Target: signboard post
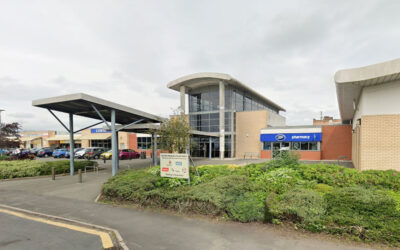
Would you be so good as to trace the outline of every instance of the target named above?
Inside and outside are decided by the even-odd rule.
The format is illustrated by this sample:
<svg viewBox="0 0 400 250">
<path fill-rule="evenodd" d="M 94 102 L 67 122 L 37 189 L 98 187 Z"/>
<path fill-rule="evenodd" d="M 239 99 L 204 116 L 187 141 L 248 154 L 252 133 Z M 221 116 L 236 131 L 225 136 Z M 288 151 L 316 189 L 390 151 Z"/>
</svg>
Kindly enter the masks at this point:
<svg viewBox="0 0 400 250">
<path fill-rule="evenodd" d="M 189 155 L 187 154 L 175 154 L 164 153 L 160 154 L 160 173 L 161 177 L 178 178 L 188 179 L 189 185 L 190 183 L 189 166 Z"/>
</svg>

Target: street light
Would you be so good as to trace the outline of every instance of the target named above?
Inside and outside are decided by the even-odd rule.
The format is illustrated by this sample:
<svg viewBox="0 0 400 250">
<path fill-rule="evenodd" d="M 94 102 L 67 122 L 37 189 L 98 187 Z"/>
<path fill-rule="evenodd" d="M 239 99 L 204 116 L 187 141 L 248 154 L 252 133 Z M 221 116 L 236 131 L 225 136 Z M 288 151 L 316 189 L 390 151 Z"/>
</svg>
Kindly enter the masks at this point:
<svg viewBox="0 0 400 250">
<path fill-rule="evenodd" d="M 0 109 L 0 126 L 2 124 L 1 121 L 1 112 L 6 110 Z"/>
</svg>

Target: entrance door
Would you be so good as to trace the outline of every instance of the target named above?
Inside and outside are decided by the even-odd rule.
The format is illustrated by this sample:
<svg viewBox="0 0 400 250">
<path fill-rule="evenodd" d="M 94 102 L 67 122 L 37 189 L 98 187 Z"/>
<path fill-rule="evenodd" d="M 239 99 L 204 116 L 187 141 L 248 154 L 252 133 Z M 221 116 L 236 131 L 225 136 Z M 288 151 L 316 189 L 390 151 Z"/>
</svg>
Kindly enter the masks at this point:
<svg viewBox="0 0 400 250">
<path fill-rule="evenodd" d="M 281 142 L 273 142 L 272 149 L 272 158 L 274 158 L 280 154 Z"/>
</svg>

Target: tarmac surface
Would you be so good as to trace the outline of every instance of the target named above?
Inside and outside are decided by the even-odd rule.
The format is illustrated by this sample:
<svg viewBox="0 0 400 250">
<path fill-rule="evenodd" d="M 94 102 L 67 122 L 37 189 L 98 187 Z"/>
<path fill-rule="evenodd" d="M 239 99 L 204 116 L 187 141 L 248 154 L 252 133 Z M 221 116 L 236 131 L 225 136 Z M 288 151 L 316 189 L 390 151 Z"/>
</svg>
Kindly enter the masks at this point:
<svg viewBox="0 0 400 250">
<path fill-rule="evenodd" d="M 57 249 L 61 250 L 76 249 L 80 249 L 97 250 L 102 248 L 102 244 L 100 238 L 94 235 L 82 233 L 68 229 L 49 225 L 21 218 L 8 214 L 0 213 L 0 249 L 10 250 L 19 249 Z"/>
<path fill-rule="evenodd" d="M 161 213 L 129 207 L 115 206 L 93 202 L 100 192 L 102 184 L 111 176 L 109 163 L 102 165 L 106 169 L 97 173 L 90 172 L 83 176 L 83 183 L 78 183 L 78 176 L 57 176 L 56 181 L 51 181 L 50 177 L 7 181 L 0 181 L 0 203 L 11 206 L 47 214 L 94 224 L 118 230 L 127 245 L 131 249 L 257 249 L 365 249 L 367 245 L 359 244 L 350 244 L 325 237 L 321 237 L 317 234 L 305 234 L 281 230 L 277 227 L 255 223 L 238 223 L 221 221 L 195 216 L 186 216 Z M 151 164 L 151 159 L 144 160 L 127 160 L 121 162 L 121 169 L 147 167 Z M 3 229 L 10 237 L 20 231 L 24 233 L 22 225 L 12 229 L 7 227 Z M 0 219 L 1 225 L 13 223 L 0 212 Z M 37 245 L 32 245 L 28 249 L 44 249 Z M 211 160 L 216 164 L 224 163 Z M 46 241 L 41 246 L 47 246 Z M 229 162 L 225 164 L 234 164 Z M 79 249 L 87 249 L 83 247 Z"/>
</svg>

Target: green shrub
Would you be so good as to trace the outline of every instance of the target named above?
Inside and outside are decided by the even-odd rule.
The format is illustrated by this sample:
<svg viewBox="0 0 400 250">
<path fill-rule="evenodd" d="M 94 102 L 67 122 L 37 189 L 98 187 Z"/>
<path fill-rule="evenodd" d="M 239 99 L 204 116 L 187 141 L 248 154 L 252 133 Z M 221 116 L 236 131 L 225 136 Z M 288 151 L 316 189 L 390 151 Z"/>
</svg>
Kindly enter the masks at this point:
<svg viewBox="0 0 400 250">
<path fill-rule="evenodd" d="M 329 193 L 333 191 L 333 187 L 326 184 L 319 183 L 321 184 L 316 184 L 313 188 L 313 190 L 319 193 L 324 194 Z"/>
<path fill-rule="evenodd" d="M 108 180 L 103 186 L 103 193 L 107 198 L 133 202 L 145 206 L 167 208 L 182 212 L 191 212 L 209 215 L 223 215 L 230 219 L 242 222 L 258 221 L 279 224 L 289 221 L 299 227 L 312 231 L 324 231 L 334 234 L 341 234 L 367 241 L 380 241 L 393 243 L 398 246 L 400 242 L 400 197 L 399 186 L 400 176 L 394 171 L 368 171 L 360 172 L 354 169 L 343 168 L 337 165 L 315 164 L 311 165 L 299 164 L 295 157 L 288 155 L 283 155 L 279 158 L 265 163 L 253 164 L 242 167 L 236 167 L 224 165 L 198 167 L 199 177 L 192 167 L 190 173 L 191 181 L 190 186 L 186 179 L 161 178 L 159 168 L 123 171 Z"/>
<path fill-rule="evenodd" d="M 283 193 L 294 186 L 298 183 L 299 176 L 298 172 L 290 168 L 277 168 L 259 175 L 254 181 L 254 190 L 260 190 L 266 192 Z"/>
<path fill-rule="evenodd" d="M 227 210 L 229 216 L 233 219 L 241 222 L 262 221 L 264 220 L 265 210 L 265 193 L 259 192 L 253 193 L 255 192 L 247 192 L 242 195 L 238 196 L 233 202 L 228 205 Z"/>
<path fill-rule="evenodd" d="M 320 221 L 322 217 L 325 213 L 326 207 L 326 203 L 323 197 L 318 193 L 314 191 L 300 188 L 295 188 L 297 189 L 290 190 L 285 193 L 281 195 L 274 195 L 268 198 L 268 205 L 271 213 L 276 217 L 282 220 L 288 220 L 293 222 L 297 222 L 307 224 L 311 224 Z"/>
<path fill-rule="evenodd" d="M 396 209 L 396 203 L 394 199 L 383 191 L 372 188 L 367 188 L 360 186 L 348 187 L 336 189 L 332 192 L 326 195 L 327 203 L 327 224 L 334 224 L 339 225 L 339 229 L 335 228 L 336 233 L 350 234 L 354 235 L 363 240 L 370 241 L 380 241 L 398 242 L 400 239 L 400 228 L 399 213 Z"/>
<path fill-rule="evenodd" d="M 200 202 L 209 203 L 215 206 L 216 211 L 211 211 L 212 214 L 219 214 L 224 213 L 228 205 L 229 204 L 235 201 L 236 197 L 240 196 L 244 192 L 247 190 L 247 178 L 244 176 L 231 175 L 229 176 L 222 176 L 218 177 L 211 181 L 207 183 L 202 183 L 198 185 L 192 187 L 187 193 L 185 199 Z M 200 212 L 208 214 L 208 211 L 202 211 Z"/>
</svg>

